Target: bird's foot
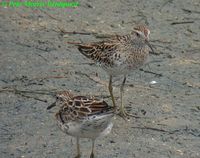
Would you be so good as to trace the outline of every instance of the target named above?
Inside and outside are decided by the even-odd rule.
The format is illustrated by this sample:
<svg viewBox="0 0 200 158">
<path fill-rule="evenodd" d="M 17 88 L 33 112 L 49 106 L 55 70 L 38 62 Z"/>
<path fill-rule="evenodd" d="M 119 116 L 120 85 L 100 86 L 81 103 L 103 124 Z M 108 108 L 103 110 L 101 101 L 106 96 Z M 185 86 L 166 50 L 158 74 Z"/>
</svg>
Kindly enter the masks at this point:
<svg viewBox="0 0 200 158">
<path fill-rule="evenodd" d="M 138 116 L 128 113 L 125 109 L 121 108 L 120 108 L 118 113 L 116 114 L 118 115 L 124 119 L 124 120 L 129 121 L 130 121 L 130 117 L 139 118 Z"/>
<path fill-rule="evenodd" d="M 81 158 L 81 155 L 79 153 L 76 157 L 75 155 L 75 158 Z"/>
<path fill-rule="evenodd" d="M 94 158 L 94 153 L 91 153 L 90 158 Z"/>
</svg>

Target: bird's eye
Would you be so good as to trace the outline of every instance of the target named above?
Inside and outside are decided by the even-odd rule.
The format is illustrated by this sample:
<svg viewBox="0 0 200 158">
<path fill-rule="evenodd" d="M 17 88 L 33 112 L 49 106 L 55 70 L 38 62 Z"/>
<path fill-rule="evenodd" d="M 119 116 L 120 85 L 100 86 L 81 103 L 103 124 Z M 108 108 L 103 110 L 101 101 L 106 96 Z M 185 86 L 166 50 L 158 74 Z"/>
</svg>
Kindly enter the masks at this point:
<svg viewBox="0 0 200 158">
<path fill-rule="evenodd" d="M 136 32 L 137 37 L 140 37 L 140 34 Z"/>
</svg>

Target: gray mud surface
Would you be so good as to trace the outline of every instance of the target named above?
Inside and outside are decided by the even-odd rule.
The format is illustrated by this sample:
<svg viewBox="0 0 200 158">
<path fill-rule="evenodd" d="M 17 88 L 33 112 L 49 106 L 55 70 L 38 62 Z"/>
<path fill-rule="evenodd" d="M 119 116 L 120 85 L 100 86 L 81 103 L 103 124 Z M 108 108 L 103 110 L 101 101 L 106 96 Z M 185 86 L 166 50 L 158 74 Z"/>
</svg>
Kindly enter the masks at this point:
<svg viewBox="0 0 200 158">
<path fill-rule="evenodd" d="M 74 46 L 67 44 L 68 41 L 85 42 L 103 40 L 94 35 L 66 34 L 61 31 L 94 32 L 101 34 L 128 34 L 136 23 L 145 23 L 150 27 L 151 33 L 150 39 L 157 55 L 151 55 L 149 64 L 129 75 L 126 83 L 125 104 L 129 111 L 139 117 L 130 119 L 129 123 L 118 117 L 113 118 L 114 127 L 111 134 L 96 141 L 96 149 L 95 153 L 98 158 L 200 158 L 200 9 L 200 0 L 154 0 L 150 1 L 140 0 L 120 0 L 110 1 L 104 0 L 98 1 L 82 0 L 79 7 L 74 9 L 48 8 L 6 8 L 0 7 L 0 154 L 0 158 L 70 158 L 76 155 L 75 140 L 61 132 L 56 125 L 54 114 L 56 110 L 47 111 L 46 107 L 54 101 L 53 97 L 44 93 L 70 89 L 77 94 L 88 95 L 95 95 L 105 99 L 111 106 L 111 100 L 108 96 L 107 83 L 108 77 L 104 71 L 82 55 L 78 51 Z M 89 157 L 91 146 L 90 140 L 82 138 L 81 143 L 82 157 Z M 122 78 L 118 76 L 114 83 L 114 92 L 119 105 L 119 88 Z M 21 92 L 22 90 L 30 91 L 30 93 Z M 21 91 L 12 91 L 17 89 Z"/>
</svg>

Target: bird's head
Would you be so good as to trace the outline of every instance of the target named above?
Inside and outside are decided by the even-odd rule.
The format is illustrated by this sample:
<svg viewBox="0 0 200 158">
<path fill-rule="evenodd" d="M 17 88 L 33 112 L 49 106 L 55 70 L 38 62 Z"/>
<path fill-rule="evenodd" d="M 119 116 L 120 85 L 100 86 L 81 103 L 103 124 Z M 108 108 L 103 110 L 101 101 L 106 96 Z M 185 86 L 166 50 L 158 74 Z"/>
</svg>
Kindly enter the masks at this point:
<svg viewBox="0 0 200 158">
<path fill-rule="evenodd" d="M 134 27 L 133 31 L 138 38 L 142 38 L 148 41 L 149 40 L 150 30 L 146 27 L 148 26 L 143 25 L 139 25 L 135 27 Z"/>
<path fill-rule="evenodd" d="M 134 28 L 132 32 L 132 36 L 133 35 L 135 40 L 140 41 L 142 43 L 144 43 L 149 46 L 152 52 L 154 52 L 154 51 L 150 43 L 149 44 L 149 39 L 150 31 L 146 25 L 139 25 L 135 27 Z"/>
<path fill-rule="evenodd" d="M 66 103 L 64 102 L 66 102 L 73 98 L 73 94 L 69 91 L 62 91 L 55 94 L 56 101 L 47 107 L 47 111 L 48 110 L 55 106 L 60 106 L 64 104 Z"/>
</svg>

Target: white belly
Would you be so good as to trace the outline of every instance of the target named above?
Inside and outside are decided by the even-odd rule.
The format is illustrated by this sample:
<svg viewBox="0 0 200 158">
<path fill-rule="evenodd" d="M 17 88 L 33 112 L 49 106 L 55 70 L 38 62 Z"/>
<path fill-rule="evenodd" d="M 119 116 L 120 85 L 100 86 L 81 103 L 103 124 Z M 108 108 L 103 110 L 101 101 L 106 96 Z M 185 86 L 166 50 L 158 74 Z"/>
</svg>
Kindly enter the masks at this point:
<svg viewBox="0 0 200 158">
<path fill-rule="evenodd" d="M 146 57 L 141 59 L 134 62 L 128 62 L 127 60 L 121 61 L 116 61 L 114 65 L 112 66 L 100 65 L 108 74 L 113 76 L 124 75 L 128 74 L 137 69 L 141 67 L 147 60 L 147 55 Z"/>
<path fill-rule="evenodd" d="M 85 138 L 95 138 L 100 136 L 104 136 L 110 133 L 111 130 L 113 125 L 111 122 L 111 119 L 112 115 L 106 117 L 104 116 L 97 116 L 97 117 L 93 119 L 90 118 L 78 121 L 71 121 L 67 123 L 63 124 L 60 122 L 58 122 L 58 126 L 60 127 L 62 131 L 69 135 L 76 137 Z"/>
</svg>

